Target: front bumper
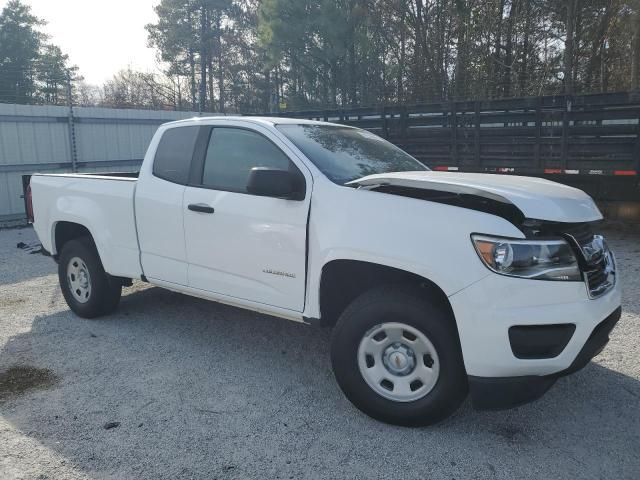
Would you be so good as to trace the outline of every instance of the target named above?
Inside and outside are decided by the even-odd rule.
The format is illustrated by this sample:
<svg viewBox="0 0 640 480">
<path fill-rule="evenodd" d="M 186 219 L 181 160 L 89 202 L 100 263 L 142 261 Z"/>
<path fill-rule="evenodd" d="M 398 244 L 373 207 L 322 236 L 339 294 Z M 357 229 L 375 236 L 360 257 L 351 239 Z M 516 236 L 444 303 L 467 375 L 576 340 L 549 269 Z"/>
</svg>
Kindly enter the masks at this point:
<svg viewBox="0 0 640 480">
<path fill-rule="evenodd" d="M 621 305 L 620 282 L 605 294 L 595 299 L 589 299 L 585 283 L 517 279 L 489 273 L 486 277 L 449 297 L 450 302 L 457 324 L 467 375 L 479 377 L 501 377 L 544 376 L 560 372 L 570 367 L 596 327 L 600 323 Z M 509 335 L 509 328 L 519 326 L 556 325 L 575 324 L 575 330 L 560 353 L 550 358 L 518 358 L 512 350 Z"/>
<path fill-rule="evenodd" d="M 531 401 L 543 395 L 559 377 L 569 374 L 581 368 L 600 352 L 608 340 L 608 334 L 620 318 L 621 293 L 619 280 L 609 291 L 597 298 L 590 298 L 585 283 L 526 280 L 490 274 L 484 278 L 449 297 L 457 325 L 473 403 L 477 408 L 488 409 L 507 408 Z M 508 334 L 512 326 L 521 332 L 553 331 L 553 326 L 570 326 L 570 336 L 562 341 L 559 349 L 547 349 L 545 356 L 519 355 Z M 534 346 L 544 335 L 526 337 L 526 332 L 518 341 L 529 338 Z"/>
<path fill-rule="evenodd" d="M 609 339 L 609 335 L 621 317 L 621 309 L 619 306 L 615 311 L 605 318 L 592 332 L 585 344 L 569 367 L 553 374 L 541 376 L 488 377 L 469 376 L 469 385 L 472 402 L 475 408 L 487 410 L 510 408 L 530 402 L 539 398 L 553 385 L 558 378 L 575 372 L 587 365 L 592 358 L 602 351 Z"/>
</svg>

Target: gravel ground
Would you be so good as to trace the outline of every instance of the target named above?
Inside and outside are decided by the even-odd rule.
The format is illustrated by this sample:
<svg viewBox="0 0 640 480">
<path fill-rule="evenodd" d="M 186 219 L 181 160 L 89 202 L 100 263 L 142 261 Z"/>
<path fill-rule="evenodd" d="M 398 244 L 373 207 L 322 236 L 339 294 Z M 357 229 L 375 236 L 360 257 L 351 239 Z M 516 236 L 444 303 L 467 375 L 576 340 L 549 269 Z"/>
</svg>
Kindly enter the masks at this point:
<svg viewBox="0 0 640 480">
<path fill-rule="evenodd" d="M 504 412 L 475 412 L 468 403 L 451 419 L 432 428 L 410 429 L 384 425 L 361 414 L 342 395 L 332 377 L 328 355 L 330 332 L 172 293 L 138 283 L 126 290 L 118 312 L 100 320 L 84 320 L 70 314 L 58 287 L 52 260 L 16 248 L 17 242 L 36 243 L 32 229 L 0 230 L 0 479 L 149 478 L 217 478 L 221 479 L 280 478 L 526 479 L 640 479 L 640 235 L 608 233 L 621 265 L 624 290 L 624 315 L 606 350 L 581 372 L 561 380 L 538 402 Z"/>
</svg>

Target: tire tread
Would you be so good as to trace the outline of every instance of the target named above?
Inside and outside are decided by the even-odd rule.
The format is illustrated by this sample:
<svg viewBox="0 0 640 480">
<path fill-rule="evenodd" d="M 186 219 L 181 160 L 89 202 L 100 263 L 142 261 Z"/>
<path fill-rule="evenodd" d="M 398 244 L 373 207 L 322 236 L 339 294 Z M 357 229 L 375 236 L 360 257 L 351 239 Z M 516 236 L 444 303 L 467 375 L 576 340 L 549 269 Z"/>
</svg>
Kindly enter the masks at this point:
<svg viewBox="0 0 640 480">
<path fill-rule="evenodd" d="M 412 285 L 386 285 L 371 289 L 353 300 L 338 319 L 332 335 L 331 357 L 334 373 L 341 389 L 354 405 L 368 415 L 387 423 L 414 427 L 434 424 L 447 418 L 457 409 L 467 396 L 468 386 L 456 325 L 450 311 L 436 301 L 429 301 L 422 290 Z M 377 395 L 364 381 L 357 365 L 357 342 L 362 334 L 377 323 L 368 318 L 370 312 L 375 318 L 376 312 L 385 312 L 391 310 L 401 312 L 411 318 L 411 325 L 423 331 L 436 346 L 441 361 L 441 376 L 433 390 L 425 397 L 412 402 L 394 402 Z"/>
<path fill-rule="evenodd" d="M 93 240 L 86 236 L 71 240 L 64 244 L 58 259 L 58 273 L 61 290 L 66 301 L 71 310 L 79 316 L 85 318 L 96 318 L 110 313 L 116 309 L 120 300 L 122 287 L 121 283 L 105 272 Z M 91 298 L 84 304 L 77 302 L 70 291 L 67 283 L 66 270 L 68 262 L 74 255 L 82 258 L 87 265 L 91 277 L 92 287 Z"/>
</svg>

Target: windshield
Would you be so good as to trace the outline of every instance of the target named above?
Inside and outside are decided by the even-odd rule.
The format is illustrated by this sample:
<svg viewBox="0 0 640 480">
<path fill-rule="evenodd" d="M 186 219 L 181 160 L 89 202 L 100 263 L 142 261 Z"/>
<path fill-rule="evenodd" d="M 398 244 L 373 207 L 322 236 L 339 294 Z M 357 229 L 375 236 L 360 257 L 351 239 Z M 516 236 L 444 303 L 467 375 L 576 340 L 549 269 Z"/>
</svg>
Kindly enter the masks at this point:
<svg viewBox="0 0 640 480">
<path fill-rule="evenodd" d="M 364 130 L 344 126 L 330 125 L 296 124 L 281 124 L 276 127 L 302 151 L 331 181 L 343 185 L 348 182 L 368 175 L 393 172 L 429 170 L 424 165 L 394 145 L 376 135 Z"/>
</svg>

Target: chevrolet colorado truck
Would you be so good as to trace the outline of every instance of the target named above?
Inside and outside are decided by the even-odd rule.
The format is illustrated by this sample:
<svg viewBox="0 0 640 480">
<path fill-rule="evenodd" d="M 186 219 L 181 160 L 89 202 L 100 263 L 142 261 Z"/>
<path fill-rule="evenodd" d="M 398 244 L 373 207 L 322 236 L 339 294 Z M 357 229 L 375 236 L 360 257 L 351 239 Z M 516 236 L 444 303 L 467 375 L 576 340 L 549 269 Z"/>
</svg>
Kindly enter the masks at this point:
<svg viewBox="0 0 640 480">
<path fill-rule="evenodd" d="M 543 179 L 513 176 L 435 172 L 373 133 L 343 125 L 283 118 L 215 117 L 177 121 L 161 126 L 151 141 L 139 174 L 34 174 L 30 184 L 35 230 L 44 248 L 58 263 L 59 282 L 69 308 L 81 317 L 91 318 L 110 313 L 118 306 L 122 288 L 136 279 L 171 290 L 299 322 L 333 326 L 330 357 L 338 385 L 355 406 L 376 419 L 400 425 L 429 425 L 450 416 L 469 394 L 476 408 L 500 410 L 539 398 L 558 378 L 581 368 L 602 350 L 622 311 L 614 257 L 597 228 L 602 215 L 590 197 L 579 190 Z"/>
</svg>

